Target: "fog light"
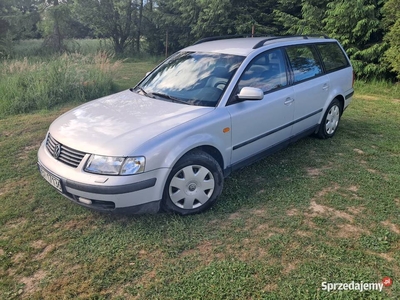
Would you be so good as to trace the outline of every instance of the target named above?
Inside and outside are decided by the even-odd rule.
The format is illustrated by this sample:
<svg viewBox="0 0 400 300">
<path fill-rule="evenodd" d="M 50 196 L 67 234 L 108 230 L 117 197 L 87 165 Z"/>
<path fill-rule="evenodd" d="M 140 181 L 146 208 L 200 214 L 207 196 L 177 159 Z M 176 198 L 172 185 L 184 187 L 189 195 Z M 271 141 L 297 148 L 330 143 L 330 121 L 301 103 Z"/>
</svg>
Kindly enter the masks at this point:
<svg viewBox="0 0 400 300">
<path fill-rule="evenodd" d="M 85 204 L 90 205 L 92 204 L 92 200 L 81 197 L 80 198 L 79 196 L 78 201 Z"/>
</svg>

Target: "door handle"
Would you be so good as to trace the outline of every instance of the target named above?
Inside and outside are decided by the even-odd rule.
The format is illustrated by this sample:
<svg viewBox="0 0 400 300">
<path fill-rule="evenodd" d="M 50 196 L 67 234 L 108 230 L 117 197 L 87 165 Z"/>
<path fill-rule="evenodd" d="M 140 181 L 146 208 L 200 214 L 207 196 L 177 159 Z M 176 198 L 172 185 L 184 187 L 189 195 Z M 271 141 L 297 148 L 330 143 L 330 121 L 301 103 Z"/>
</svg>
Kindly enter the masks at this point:
<svg viewBox="0 0 400 300">
<path fill-rule="evenodd" d="M 286 99 L 284 103 L 286 105 L 290 105 L 293 101 L 294 103 L 294 99 L 290 97 L 286 98 Z"/>
<path fill-rule="evenodd" d="M 326 83 L 325 83 L 322 88 L 323 90 L 327 91 L 329 89 L 329 85 Z"/>
</svg>

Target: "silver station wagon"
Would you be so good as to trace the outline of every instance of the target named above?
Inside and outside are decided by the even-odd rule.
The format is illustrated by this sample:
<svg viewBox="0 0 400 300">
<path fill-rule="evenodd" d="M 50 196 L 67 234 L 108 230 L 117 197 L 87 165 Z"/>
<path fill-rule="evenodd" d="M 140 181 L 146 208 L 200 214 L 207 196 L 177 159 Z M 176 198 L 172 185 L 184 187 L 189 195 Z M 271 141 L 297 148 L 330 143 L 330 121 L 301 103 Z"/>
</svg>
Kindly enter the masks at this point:
<svg viewBox="0 0 400 300">
<path fill-rule="evenodd" d="M 342 113 L 350 103 L 353 93 L 354 74 L 350 61 L 338 42 L 327 37 L 294 36 L 290 37 L 216 38 L 204 39 L 174 54 L 158 66 L 133 88 L 86 103 L 62 115 L 52 123 L 38 153 L 38 165 L 41 175 L 64 196 L 85 207 L 103 211 L 131 213 L 144 213 L 157 212 L 162 209 L 184 215 L 198 213 L 208 209 L 222 192 L 224 178 L 232 172 L 282 148 L 302 137 L 313 134 L 323 138 L 331 138 L 337 130 Z"/>
</svg>

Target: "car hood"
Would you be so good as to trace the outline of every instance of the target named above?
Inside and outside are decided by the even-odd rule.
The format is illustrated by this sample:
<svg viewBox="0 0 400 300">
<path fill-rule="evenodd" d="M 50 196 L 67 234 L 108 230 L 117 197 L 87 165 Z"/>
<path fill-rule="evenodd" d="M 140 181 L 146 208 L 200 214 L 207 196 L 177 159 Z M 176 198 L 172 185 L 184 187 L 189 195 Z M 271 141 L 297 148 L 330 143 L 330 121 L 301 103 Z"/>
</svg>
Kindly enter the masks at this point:
<svg viewBox="0 0 400 300">
<path fill-rule="evenodd" d="M 171 102 L 150 98 L 128 90 L 95 100 L 82 105 L 62 115 L 52 123 L 49 130 L 51 135 L 60 143 L 77 150 L 88 153 L 104 155 L 120 156 L 135 155 L 141 155 L 141 153 L 133 153 L 136 148 L 156 136 L 177 126 L 207 113 L 215 109 L 210 107 L 201 107 Z"/>
</svg>

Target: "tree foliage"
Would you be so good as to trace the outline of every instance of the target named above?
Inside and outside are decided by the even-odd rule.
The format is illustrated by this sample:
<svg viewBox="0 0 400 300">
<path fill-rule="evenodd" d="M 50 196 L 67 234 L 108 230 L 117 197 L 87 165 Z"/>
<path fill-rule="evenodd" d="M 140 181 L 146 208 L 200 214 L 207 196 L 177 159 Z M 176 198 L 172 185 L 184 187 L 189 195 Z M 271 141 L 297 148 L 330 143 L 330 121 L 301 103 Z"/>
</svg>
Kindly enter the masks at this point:
<svg viewBox="0 0 400 300">
<path fill-rule="evenodd" d="M 0 57 L 10 57 L 13 53 L 13 41 L 15 40 L 38 37 L 36 25 L 40 19 L 38 8 L 38 4 L 42 1 L 26 0 L 2 0 L 0 3 Z"/>
<path fill-rule="evenodd" d="M 383 10 L 384 20 L 384 24 L 387 29 L 388 27 L 388 32 L 383 39 L 388 43 L 389 46 L 385 53 L 384 59 L 389 65 L 391 70 L 397 74 L 397 78 L 400 79 L 400 0 L 388 0 L 384 5 Z"/>
<path fill-rule="evenodd" d="M 386 49 L 386 45 L 383 41 L 383 29 L 381 25 L 381 17 L 380 10 L 382 1 L 368 0 L 360 0 L 350 1 L 337 0 L 327 4 L 326 16 L 324 20 L 325 28 L 329 35 L 340 40 L 343 46 L 352 60 L 355 69 L 358 76 L 365 78 L 382 78 L 386 76 L 387 70 L 382 60 L 383 53 Z"/>
<path fill-rule="evenodd" d="M 143 51 L 152 54 L 171 53 L 203 37 L 229 34 L 260 35 L 304 34 L 309 35 L 328 35 L 339 40 L 351 58 L 358 77 L 365 78 L 394 78 L 396 73 L 400 79 L 400 0 L 354 0 L 350 1 L 340 0 L 217 0 L 1 0 L 0 5 L 0 50 L 15 40 L 31 37 L 44 37 L 53 48 L 62 50 L 62 42 L 64 38 L 82 37 L 86 36 L 108 38 L 112 41 L 115 53 L 129 55 Z"/>
<path fill-rule="evenodd" d="M 112 40 L 116 54 L 122 54 L 128 46 L 133 44 L 135 37 L 135 22 L 138 12 L 138 2 L 129 0 L 104 0 L 100 1 L 96 0 L 75 0 L 75 11 L 80 21 L 93 29 L 97 36 L 110 38 Z"/>
</svg>

